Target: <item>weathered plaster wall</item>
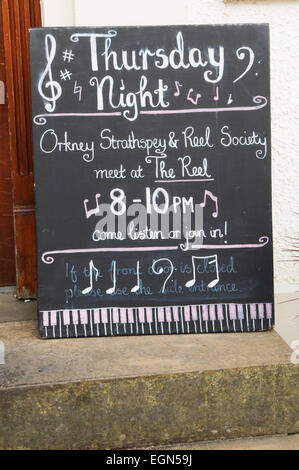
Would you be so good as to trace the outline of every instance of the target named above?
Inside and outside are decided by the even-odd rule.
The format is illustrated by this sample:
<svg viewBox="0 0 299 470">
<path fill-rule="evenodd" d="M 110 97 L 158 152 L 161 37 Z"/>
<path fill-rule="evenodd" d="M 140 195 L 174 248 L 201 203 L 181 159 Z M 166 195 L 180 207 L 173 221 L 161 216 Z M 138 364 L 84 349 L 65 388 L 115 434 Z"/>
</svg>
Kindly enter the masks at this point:
<svg viewBox="0 0 299 470">
<path fill-rule="evenodd" d="M 273 169 L 273 216 L 275 277 L 276 283 L 298 283 L 298 263 L 279 261 L 290 256 L 282 250 L 288 246 L 286 236 L 299 236 L 299 198 L 298 194 L 299 168 L 298 162 L 299 146 L 299 84 L 298 77 L 299 55 L 299 0 L 153 0 L 149 2 L 144 0 L 110 0 L 106 2 L 99 0 L 43 0 L 45 26 L 81 25 L 91 26 L 149 24 L 195 24 L 265 22 L 270 23 L 271 45 L 272 143 Z"/>
</svg>

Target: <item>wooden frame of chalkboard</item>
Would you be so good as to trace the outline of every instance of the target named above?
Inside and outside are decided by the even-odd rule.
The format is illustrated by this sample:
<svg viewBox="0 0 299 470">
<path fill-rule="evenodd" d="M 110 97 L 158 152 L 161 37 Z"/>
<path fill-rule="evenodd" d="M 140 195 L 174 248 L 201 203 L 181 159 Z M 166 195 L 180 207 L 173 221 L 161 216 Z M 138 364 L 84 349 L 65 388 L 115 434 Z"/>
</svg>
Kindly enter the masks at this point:
<svg viewBox="0 0 299 470">
<path fill-rule="evenodd" d="M 272 328 L 274 322 L 271 199 L 270 81 L 269 64 L 269 27 L 265 24 L 78 28 L 43 28 L 30 30 L 32 103 L 37 241 L 39 331 L 42 338 L 98 336 L 260 331 Z"/>
</svg>

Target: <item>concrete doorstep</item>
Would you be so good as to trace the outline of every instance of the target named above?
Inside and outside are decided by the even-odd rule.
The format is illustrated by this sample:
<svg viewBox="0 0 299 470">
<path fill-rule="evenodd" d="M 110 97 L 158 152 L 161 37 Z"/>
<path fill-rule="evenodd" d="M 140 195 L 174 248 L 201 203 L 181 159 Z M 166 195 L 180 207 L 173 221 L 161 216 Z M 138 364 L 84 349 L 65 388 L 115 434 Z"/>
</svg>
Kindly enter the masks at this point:
<svg viewBox="0 0 299 470">
<path fill-rule="evenodd" d="M 299 450 L 299 434 L 294 434 L 290 435 L 268 436 L 255 437 L 238 439 L 230 439 L 198 442 L 183 444 L 178 444 L 169 446 L 149 448 L 145 450 L 167 450 L 177 451 L 188 450 L 192 451 L 215 450 Z"/>
<path fill-rule="evenodd" d="M 177 443 L 294 433 L 299 431 L 299 365 L 293 365 L 290 360 L 292 352 L 285 342 L 273 331 L 257 333 L 186 335 L 42 340 L 38 337 L 36 321 L 14 321 L 0 324 L 0 339 L 5 348 L 5 364 L 0 365 L 0 449 L 109 449 L 158 446 Z"/>
</svg>

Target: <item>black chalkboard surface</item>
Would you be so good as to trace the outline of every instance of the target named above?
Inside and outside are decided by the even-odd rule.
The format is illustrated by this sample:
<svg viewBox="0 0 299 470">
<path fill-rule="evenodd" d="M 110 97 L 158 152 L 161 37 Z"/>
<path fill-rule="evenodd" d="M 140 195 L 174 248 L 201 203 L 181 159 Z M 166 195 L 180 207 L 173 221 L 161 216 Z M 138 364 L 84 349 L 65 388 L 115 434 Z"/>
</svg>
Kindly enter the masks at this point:
<svg viewBox="0 0 299 470">
<path fill-rule="evenodd" d="M 273 327 L 273 283 L 271 205 L 271 159 L 269 81 L 269 26 L 262 24 L 237 25 L 81 28 L 43 28 L 30 30 L 32 104 L 38 260 L 38 303 L 40 336 L 47 338 L 62 337 L 259 331 Z"/>
</svg>

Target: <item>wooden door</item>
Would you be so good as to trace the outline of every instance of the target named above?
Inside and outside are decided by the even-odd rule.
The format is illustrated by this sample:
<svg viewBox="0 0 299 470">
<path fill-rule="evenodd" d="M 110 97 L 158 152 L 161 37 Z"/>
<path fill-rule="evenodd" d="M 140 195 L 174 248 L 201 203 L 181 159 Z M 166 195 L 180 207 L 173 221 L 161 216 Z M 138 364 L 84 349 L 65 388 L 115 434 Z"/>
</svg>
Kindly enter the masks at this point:
<svg viewBox="0 0 299 470">
<path fill-rule="evenodd" d="M 40 0 L 1 0 L 6 72 L 6 78 L 9 124 L 9 145 L 11 164 L 14 227 L 17 294 L 19 298 L 36 297 L 36 258 L 35 235 L 33 166 L 32 159 L 30 88 L 29 55 L 29 28 L 41 26 Z"/>
<path fill-rule="evenodd" d="M 9 145 L 8 107 L 7 101 L 4 42 L 2 14 L 2 4 L 0 4 L 0 286 L 15 285 L 16 278 L 15 265 L 14 242 L 14 232 L 13 209 L 12 189 L 11 168 Z"/>
</svg>

